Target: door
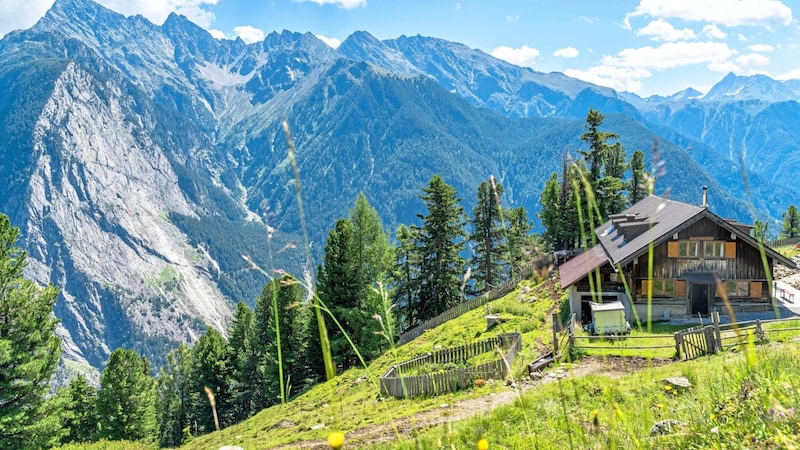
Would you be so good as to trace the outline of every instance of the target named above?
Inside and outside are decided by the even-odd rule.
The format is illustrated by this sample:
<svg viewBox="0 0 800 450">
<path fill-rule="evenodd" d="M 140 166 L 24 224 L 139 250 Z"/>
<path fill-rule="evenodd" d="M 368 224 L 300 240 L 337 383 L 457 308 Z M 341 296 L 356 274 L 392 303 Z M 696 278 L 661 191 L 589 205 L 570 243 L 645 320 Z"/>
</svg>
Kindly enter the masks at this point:
<svg viewBox="0 0 800 450">
<path fill-rule="evenodd" d="M 710 286 L 707 284 L 691 284 L 691 294 L 690 299 L 691 303 L 690 308 L 690 313 L 693 315 L 701 314 L 702 315 L 707 315 L 709 311 Z"/>
</svg>

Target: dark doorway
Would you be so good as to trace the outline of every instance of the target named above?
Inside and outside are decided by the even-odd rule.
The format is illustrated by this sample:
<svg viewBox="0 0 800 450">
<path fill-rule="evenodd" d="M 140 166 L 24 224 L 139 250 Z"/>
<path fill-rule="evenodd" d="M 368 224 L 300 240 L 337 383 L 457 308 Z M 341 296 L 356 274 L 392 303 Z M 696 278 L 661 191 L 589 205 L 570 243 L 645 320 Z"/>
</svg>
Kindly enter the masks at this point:
<svg viewBox="0 0 800 450">
<path fill-rule="evenodd" d="M 710 285 L 706 284 L 691 284 L 690 313 L 693 315 L 699 314 L 704 315 L 708 315 L 709 311 Z"/>
</svg>

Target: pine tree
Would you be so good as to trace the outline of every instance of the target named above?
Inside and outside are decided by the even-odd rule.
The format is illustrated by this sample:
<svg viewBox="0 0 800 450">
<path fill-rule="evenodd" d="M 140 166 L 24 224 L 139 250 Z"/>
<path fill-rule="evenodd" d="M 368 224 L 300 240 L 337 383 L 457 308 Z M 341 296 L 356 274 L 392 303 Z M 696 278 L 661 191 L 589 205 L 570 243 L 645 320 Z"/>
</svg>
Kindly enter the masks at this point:
<svg viewBox="0 0 800 450">
<path fill-rule="evenodd" d="M 781 238 L 791 238 L 800 237 L 800 213 L 795 205 L 791 205 L 782 215 L 783 220 L 781 233 L 780 234 Z"/>
<path fill-rule="evenodd" d="M 543 238 L 548 245 L 552 250 L 561 250 L 563 244 L 565 232 L 562 220 L 561 205 L 560 199 L 561 195 L 561 190 L 557 174 L 553 172 L 545 184 L 541 194 L 540 201 L 541 208 L 538 216 L 541 221 L 544 228 Z"/>
<path fill-rule="evenodd" d="M 627 204 L 627 199 L 624 194 L 625 188 L 625 184 L 624 180 L 627 167 L 625 160 L 625 151 L 623 146 L 619 142 L 608 147 L 607 155 L 604 167 L 604 177 L 598 181 L 598 186 L 601 202 L 600 209 L 603 214 L 600 224 L 607 219 L 609 215 L 619 213 L 623 211 Z"/>
<path fill-rule="evenodd" d="M 337 221 L 334 229 L 330 231 L 324 250 L 323 264 L 318 271 L 318 294 L 321 301 L 338 320 L 348 335 L 352 337 L 360 327 L 364 325 L 360 319 L 361 314 L 359 310 L 360 304 L 359 294 L 363 292 L 363 287 L 361 283 L 361 272 L 355 267 L 357 258 L 353 253 L 354 247 L 353 243 L 354 235 L 353 225 L 350 220 L 341 218 Z M 357 364 L 358 360 L 354 350 L 350 345 L 342 332 L 332 321 L 330 317 L 326 317 L 332 353 L 337 365 L 346 368 Z"/>
<path fill-rule="evenodd" d="M 65 425 L 68 429 L 69 433 L 65 438 L 64 443 L 72 442 L 79 443 L 92 442 L 97 439 L 99 418 L 97 411 L 97 404 L 98 390 L 88 383 L 87 379 L 81 374 L 72 379 L 66 389 L 66 398 Z"/>
<path fill-rule="evenodd" d="M 619 134 L 601 131 L 600 127 L 604 121 L 604 116 L 598 111 L 590 108 L 586 118 L 585 131 L 580 138 L 589 145 L 589 150 L 579 150 L 588 169 L 587 178 L 591 192 L 586 193 L 594 197 L 601 217 L 597 217 L 593 207 L 587 208 L 585 217 L 597 225 L 606 220 L 611 211 L 624 209 L 624 201 L 620 192 L 623 187 L 622 179 L 624 175 L 624 149 L 619 142 L 612 145 L 608 141 L 612 139 L 619 139 Z M 588 198 L 587 206 L 592 200 Z"/>
<path fill-rule="evenodd" d="M 525 265 L 530 259 L 529 252 L 532 246 L 532 238 L 530 233 L 533 228 L 533 224 L 529 217 L 527 212 L 524 207 L 520 206 L 506 210 L 505 214 L 508 224 L 506 232 L 507 236 L 505 248 L 506 260 L 509 267 L 509 274 L 512 276 L 516 275 L 519 269 Z"/>
<path fill-rule="evenodd" d="M 99 419 L 100 436 L 110 440 L 123 440 L 153 442 L 157 437 L 155 382 L 150 374 L 151 368 L 149 361 L 135 351 L 119 348 L 111 353 L 108 364 L 102 373 L 97 401 L 97 410 Z"/>
<path fill-rule="evenodd" d="M 52 286 L 42 288 L 23 278 L 23 272 L 27 264 L 27 254 L 15 246 L 19 236 L 18 228 L 12 227 L 8 217 L 0 213 L 0 448 L 11 448 L 20 449 L 53 445 L 48 438 L 59 430 L 47 429 L 52 423 L 44 420 L 48 412 L 45 403 L 50 381 L 61 353 L 60 340 L 55 334 L 57 320 L 51 316 L 59 292 Z"/>
<path fill-rule="evenodd" d="M 477 203 L 473 210 L 473 216 L 471 220 L 472 230 L 469 239 L 473 244 L 473 252 L 472 265 L 475 269 L 472 274 L 473 285 L 475 294 L 480 294 L 498 285 L 503 275 L 503 266 L 505 255 L 505 234 L 500 197 L 503 192 L 503 186 L 492 177 L 491 180 L 482 182 L 477 189 Z"/>
<path fill-rule="evenodd" d="M 589 150 L 580 150 L 579 153 L 583 156 L 589 170 L 589 181 L 594 190 L 596 187 L 596 183 L 601 177 L 603 169 L 611 146 L 606 142 L 610 139 L 619 139 L 618 135 L 614 133 L 600 131 L 600 126 L 602 126 L 605 117 L 597 110 L 590 108 L 586 118 L 585 131 L 580 138 L 589 145 Z"/>
<path fill-rule="evenodd" d="M 179 347 L 169 352 L 166 357 L 164 366 L 161 368 L 156 387 L 156 407 L 158 415 L 159 431 L 159 442 L 162 447 L 179 447 L 182 443 L 191 426 L 190 419 L 191 414 L 192 384 L 191 349 L 182 343 Z"/>
<path fill-rule="evenodd" d="M 200 337 L 192 349 L 191 360 L 191 380 L 190 387 L 191 417 L 195 423 L 195 429 L 200 433 L 206 433 L 214 431 L 216 427 L 213 408 L 216 408 L 220 429 L 232 423 L 231 416 L 229 383 L 230 369 L 226 350 L 227 344 L 224 337 L 214 328 L 209 327 Z M 211 391 L 213 401 L 209 398 L 206 388 Z"/>
<path fill-rule="evenodd" d="M 645 175 L 646 170 L 644 160 L 644 153 L 637 149 L 632 155 L 630 163 L 631 176 L 628 182 L 628 204 L 632 205 L 640 201 L 648 195 L 646 184 Z"/>
<path fill-rule="evenodd" d="M 256 407 L 256 393 L 261 379 L 258 373 L 258 355 L 255 348 L 255 335 L 254 314 L 244 302 L 239 302 L 228 331 L 229 338 L 227 348 L 227 358 L 231 365 L 231 396 L 232 418 L 234 422 L 239 422 L 248 418 L 257 412 Z"/>
<path fill-rule="evenodd" d="M 395 252 L 395 267 L 392 278 L 394 286 L 392 297 L 400 312 L 400 318 L 407 328 L 411 328 L 417 324 L 417 307 L 419 266 L 417 246 L 417 229 L 408 227 L 404 225 L 400 225 L 395 233 L 399 242 Z"/>
<path fill-rule="evenodd" d="M 463 282 L 465 262 L 460 255 L 465 246 L 463 226 L 464 226 L 463 209 L 459 204 L 456 189 L 445 183 L 440 175 L 435 175 L 420 196 L 427 210 L 428 215 L 417 215 L 423 221 L 419 231 L 419 243 L 418 248 L 420 252 L 418 319 L 423 321 L 433 317 L 462 302 L 463 296 L 460 288 Z"/>
</svg>

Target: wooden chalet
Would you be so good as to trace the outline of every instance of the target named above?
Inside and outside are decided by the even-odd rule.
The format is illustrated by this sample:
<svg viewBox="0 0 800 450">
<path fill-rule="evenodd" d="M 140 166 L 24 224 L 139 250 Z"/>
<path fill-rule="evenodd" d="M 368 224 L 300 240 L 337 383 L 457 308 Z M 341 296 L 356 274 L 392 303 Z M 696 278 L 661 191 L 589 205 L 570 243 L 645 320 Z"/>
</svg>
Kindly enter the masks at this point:
<svg viewBox="0 0 800 450">
<path fill-rule="evenodd" d="M 598 244 L 559 266 L 562 287 L 568 288 L 571 311 L 584 323 L 591 322 L 590 302 L 622 301 L 629 321 L 633 321 L 635 310 L 639 320 L 647 320 L 649 307 L 651 319 L 693 315 L 706 315 L 714 310 L 726 315 L 730 308 L 736 312 L 748 309 L 766 309 L 770 307 L 771 289 L 767 279 L 771 279 L 775 263 L 796 269 L 794 262 L 768 247 L 763 247 L 766 258 L 766 267 L 762 260 L 760 245 L 750 234 L 752 227 L 730 219 L 724 219 L 711 212 L 706 205 L 704 192 L 703 206 L 691 205 L 650 195 L 620 214 L 615 214 L 595 231 Z M 648 302 L 648 289 L 652 289 L 652 301 Z M 648 271 L 652 256 L 652 275 Z"/>
</svg>

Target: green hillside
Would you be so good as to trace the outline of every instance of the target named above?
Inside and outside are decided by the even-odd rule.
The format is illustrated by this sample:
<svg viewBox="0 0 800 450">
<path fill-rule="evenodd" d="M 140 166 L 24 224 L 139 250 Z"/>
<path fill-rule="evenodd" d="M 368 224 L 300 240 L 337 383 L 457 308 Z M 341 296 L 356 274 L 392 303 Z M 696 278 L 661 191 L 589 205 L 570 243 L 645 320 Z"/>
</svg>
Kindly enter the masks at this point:
<svg viewBox="0 0 800 450">
<path fill-rule="evenodd" d="M 375 361 L 366 369 L 350 370 L 330 381 L 317 386 L 286 404 L 266 409 L 247 421 L 212 434 L 199 437 L 183 447 L 187 449 L 201 449 L 218 448 L 225 445 L 236 445 L 246 448 L 268 448 L 293 442 L 322 439 L 334 431 L 350 432 L 357 429 L 378 424 L 387 424 L 390 429 L 402 419 L 424 411 L 443 409 L 442 414 L 447 416 L 447 406 L 468 399 L 512 391 L 501 383 L 489 384 L 456 393 L 427 398 L 407 399 L 382 398 L 379 392 L 379 377 L 392 365 L 441 347 L 453 347 L 484 340 L 502 333 L 522 331 L 523 349 L 512 369 L 515 378 L 523 376 L 525 363 L 533 361 L 551 338 L 550 317 L 557 307 L 563 293 L 551 279 L 538 284 L 531 280 L 525 280 L 510 294 L 425 333 L 410 343 L 391 350 Z M 500 316 L 503 322 L 487 331 L 485 317 L 487 311 Z"/>
</svg>

